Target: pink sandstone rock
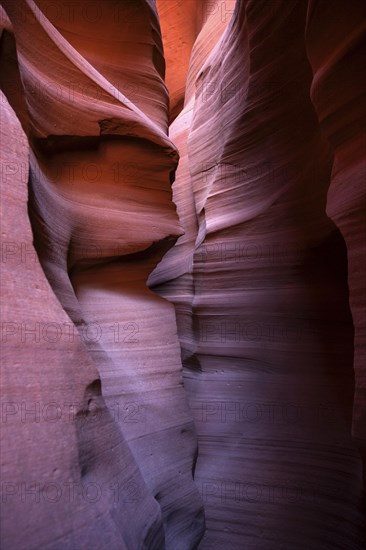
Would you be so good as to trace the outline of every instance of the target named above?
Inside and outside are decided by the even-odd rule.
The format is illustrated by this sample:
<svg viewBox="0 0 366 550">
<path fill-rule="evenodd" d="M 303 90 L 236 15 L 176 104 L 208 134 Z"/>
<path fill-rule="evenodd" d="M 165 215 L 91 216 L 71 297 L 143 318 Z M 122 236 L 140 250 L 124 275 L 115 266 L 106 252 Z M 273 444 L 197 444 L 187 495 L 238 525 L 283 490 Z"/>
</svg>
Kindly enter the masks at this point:
<svg viewBox="0 0 366 550">
<path fill-rule="evenodd" d="M 307 14 L 306 3 L 238 2 L 235 15 L 207 59 L 197 62 L 201 50 L 193 48 L 186 88 L 186 108 L 172 124 L 171 135 L 182 155 L 172 192 L 185 233 L 149 278 L 155 289 L 175 303 L 185 371 L 185 384 L 198 429 L 199 447 L 196 480 L 204 499 L 208 531 L 201 548 L 330 548 L 335 545 L 361 548 L 363 518 L 360 508 L 362 493 L 360 456 L 350 437 L 353 385 L 352 360 L 353 329 L 348 304 L 346 248 L 338 232 L 325 213 L 334 154 L 320 128 L 310 97 L 312 78 L 304 37 Z M 331 517 L 337 513 L 344 518 L 335 525 Z M 347 493 L 347 504 L 336 499 Z M 197 40 L 205 43 L 204 28 Z"/>
<path fill-rule="evenodd" d="M 1 332 L 1 469 L 2 495 L 1 546 L 4 550 L 159 549 L 361 550 L 365 543 L 362 480 L 365 470 L 365 300 L 364 83 L 362 79 L 365 25 L 364 3 L 318 0 L 112 0 L 94 1 L 4 0 L 0 9 L 1 167 Z"/>
<path fill-rule="evenodd" d="M 181 232 L 171 196 L 171 182 L 179 155 L 166 133 L 168 105 L 166 88 L 162 76 L 162 58 L 157 15 L 152 4 L 143 2 L 104 2 L 98 27 L 104 37 L 107 31 L 106 47 L 94 52 L 94 34 L 97 28 L 78 17 L 66 24 L 45 17 L 52 3 L 3 3 L 14 29 L 23 95 L 27 107 L 25 115 L 32 150 L 30 156 L 30 194 L 29 209 L 35 244 L 43 269 L 60 303 L 78 328 L 99 371 L 103 394 L 110 411 L 123 411 L 116 421 L 137 463 L 150 494 L 160 505 L 165 531 L 165 547 L 184 548 L 196 546 L 202 535 L 203 523 L 202 503 L 192 477 L 197 444 L 191 415 L 182 385 L 182 369 L 173 307 L 146 288 L 148 274 Z M 111 67 L 111 52 L 124 24 L 127 33 L 120 45 L 119 66 Z M 123 86 L 139 91 L 137 105 L 112 83 L 123 77 Z M 131 59 L 130 50 L 133 44 L 138 62 Z M 131 547 L 140 544 L 131 531 Z M 138 21 L 139 36 L 130 21 Z M 115 18 L 117 6 L 121 17 Z"/>
<path fill-rule="evenodd" d="M 46 279 L 32 244 L 32 233 L 27 213 L 28 143 L 17 119 L 5 96 L 1 93 L 1 207 L 2 257 L 1 283 L 2 295 L 1 309 L 2 337 L 1 393 L 2 399 L 1 421 L 2 507 L 1 537 L 2 547 L 12 549 L 103 547 L 126 548 L 160 547 L 164 539 L 161 512 L 144 482 L 138 465 L 102 396 L 99 374 L 72 322 L 60 305 Z"/>
</svg>

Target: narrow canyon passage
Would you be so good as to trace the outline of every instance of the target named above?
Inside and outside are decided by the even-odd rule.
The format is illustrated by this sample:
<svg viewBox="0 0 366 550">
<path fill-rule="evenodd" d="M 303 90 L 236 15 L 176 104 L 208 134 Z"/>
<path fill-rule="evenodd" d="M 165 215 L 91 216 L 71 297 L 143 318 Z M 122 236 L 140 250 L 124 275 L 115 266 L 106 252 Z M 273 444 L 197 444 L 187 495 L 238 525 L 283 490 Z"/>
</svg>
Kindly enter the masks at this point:
<svg viewBox="0 0 366 550">
<path fill-rule="evenodd" d="M 2 0 L 0 26 L 2 268 L 1 293 L 2 492 L 1 547 L 7 550 L 151 549 L 360 550 L 364 548 L 365 364 L 365 82 L 362 62 L 365 52 L 365 7 L 361 1 L 291 0 L 110 0 L 96 1 Z"/>
</svg>

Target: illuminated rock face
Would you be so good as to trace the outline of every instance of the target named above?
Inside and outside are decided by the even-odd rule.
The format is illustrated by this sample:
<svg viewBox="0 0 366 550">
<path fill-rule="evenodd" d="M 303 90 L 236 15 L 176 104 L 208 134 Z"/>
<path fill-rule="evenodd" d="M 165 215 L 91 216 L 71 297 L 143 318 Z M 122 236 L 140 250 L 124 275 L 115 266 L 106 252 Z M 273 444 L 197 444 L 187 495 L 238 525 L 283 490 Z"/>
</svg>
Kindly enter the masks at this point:
<svg viewBox="0 0 366 550">
<path fill-rule="evenodd" d="M 33 547 L 82 547 L 81 541 L 71 546 L 66 534 L 75 532 L 82 542 L 80 523 L 100 530 L 100 537 L 94 540 L 92 528 L 84 543 L 96 548 L 189 548 L 197 546 L 204 529 L 202 501 L 191 476 L 198 447 L 193 422 L 183 385 L 179 343 L 173 306 L 145 287 L 148 275 L 181 232 L 170 190 L 179 155 L 167 135 L 168 95 L 163 79 L 164 65 L 157 13 L 151 1 L 102 2 L 97 23 L 89 22 L 81 2 L 74 18 L 66 17 L 67 2 L 59 4 L 65 9 L 59 13 L 52 10 L 52 2 L 39 2 L 40 13 L 34 2 L 3 3 L 13 26 L 21 83 L 12 105 L 24 101 L 27 107 L 18 113 L 31 146 L 21 162 L 29 172 L 29 215 L 39 259 L 33 265 L 51 297 L 31 296 L 39 305 L 30 320 L 48 327 L 49 333 L 41 334 L 40 350 L 26 346 L 30 379 L 23 391 L 38 400 L 37 385 L 51 386 L 48 400 L 57 403 L 85 401 L 93 413 L 95 396 L 89 398 L 88 387 L 104 397 L 111 419 L 97 431 L 80 426 L 81 442 L 75 439 L 77 424 L 70 422 L 59 438 L 58 461 L 72 462 L 75 477 L 103 492 L 116 483 L 122 492 L 105 502 L 96 494 L 97 504 L 75 514 L 65 509 L 66 518 L 59 514 L 63 532 L 49 531 L 33 541 Z M 42 443 L 53 439 L 40 425 L 37 456 L 27 452 L 28 470 L 24 472 L 24 480 L 38 482 L 39 470 L 32 471 L 32 463 L 49 455 L 49 446 Z M 72 341 L 73 362 L 63 350 L 63 338 L 80 339 L 79 350 Z M 27 174 L 22 183 L 24 224 L 28 224 L 27 246 L 31 247 L 31 234 L 25 209 Z M 49 348 L 43 359 L 49 367 L 43 379 L 38 362 L 42 347 Z M 70 470 L 58 468 L 57 484 L 72 481 Z M 29 548 L 29 535 L 18 530 L 17 548 Z M 22 322 L 22 310 L 6 312 L 5 320 Z M 89 361 L 92 380 L 79 373 L 81 361 Z M 8 467 L 10 481 L 23 479 L 21 470 Z M 38 529 L 53 522 L 41 512 L 37 519 Z M 60 374 L 47 378 L 48 371 L 58 360 Z M 20 344 L 19 334 L 8 334 L 9 345 Z M 10 548 L 13 535 L 11 525 L 4 535 Z M 4 89 L 12 102 L 11 83 L 4 82 Z M 40 482 L 54 481 L 50 472 L 41 476 Z M 80 336 L 64 333 L 72 326 Z M 7 238 L 19 245 L 19 239 L 12 235 Z M 80 376 L 74 383 L 69 370 Z M 72 393 L 68 397 L 65 387 L 72 386 Z M 19 362 L 16 353 L 9 361 Z M 14 224 L 19 223 L 7 209 Z M 47 305 L 52 298 L 53 310 Z M 46 462 L 52 463 L 52 452 Z"/>
<path fill-rule="evenodd" d="M 256 550 L 363 548 L 361 498 L 362 464 L 359 451 L 365 444 L 364 231 L 364 102 L 361 98 L 362 2 L 293 1 L 239 0 L 105 0 L 101 3 L 36 0 L 3 1 L 0 69 L 1 100 L 2 292 L 2 484 L 4 508 L 1 546 L 5 549 L 196 549 L 247 548 Z"/>
<path fill-rule="evenodd" d="M 361 273 L 365 265 L 361 248 L 365 243 L 361 229 L 363 209 L 360 155 L 365 143 L 361 130 L 362 105 L 357 81 L 362 57 L 360 46 L 361 14 L 342 4 L 342 17 L 336 18 L 327 2 L 252 2 L 238 2 L 236 12 L 220 39 L 225 20 L 222 2 L 210 8 L 210 19 L 196 41 L 205 45 L 214 25 L 217 31 L 216 42 L 206 56 L 194 45 L 188 75 L 184 109 L 172 124 L 170 134 L 182 155 L 172 192 L 185 233 L 149 278 L 156 290 L 175 303 L 183 358 L 185 385 L 198 431 L 199 451 L 195 480 L 203 497 L 208 531 L 201 548 L 301 548 L 362 547 L 361 480 L 362 471 L 359 453 L 351 438 L 353 387 L 353 325 L 348 303 L 347 254 L 349 259 L 350 298 L 356 337 L 356 395 L 352 434 L 365 439 L 365 424 L 362 369 Z M 333 139 L 348 145 L 342 158 L 344 168 L 339 166 Z M 347 493 L 347 504 L 336 497 Z M 347 245 L 330 217 L 339 225 Z M 334 513 L 344 519 L 334 524 Z"/>
</svg>

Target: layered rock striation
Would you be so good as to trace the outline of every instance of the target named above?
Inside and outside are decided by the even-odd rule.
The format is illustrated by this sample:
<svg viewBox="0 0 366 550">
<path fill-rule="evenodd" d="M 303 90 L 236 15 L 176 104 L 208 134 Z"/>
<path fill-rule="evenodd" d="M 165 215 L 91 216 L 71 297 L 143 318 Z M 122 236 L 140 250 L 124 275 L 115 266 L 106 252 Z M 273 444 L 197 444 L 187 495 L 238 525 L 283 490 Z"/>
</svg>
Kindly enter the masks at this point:
<svg viewBox="0 0 366 550">
<path fill-rule="evenodd" d="M 365 242 L 362 231 L 364 199 L 361 190 L 364 173 L 357 155 L 364 155 L 364 137 L 361 133 L 364 101 L 357 81 L 362 55 L 360 44 L 363 27 L 360 2 L 356 10 L 342 4 L 339 17 L 327 3 L 250 2 L 239 2 L 223 35 L 228 3 L 211 4 L 209 30 L 203 27 L 195 44 L 205 44 L 216 27 L 216 39 L 205 56 L 201 47 L 193 48 L 187 80 L 185 108 L 171 125 L 171 136 L 182 154 L 172 192 L 185 233 L 149 278 L 157 291 L 175 303 L 184 368 L 184 379 L 198 431 L 199 447 L 196 480 L 204 500 L 208 532 L 201 548 L 300 548 L 363 547 L 362 466 L 358 449 L 351 437 L 353 386 L 353 341 L 355 345 L 356 389 L 352 432 L 361 440 L 365 438 L 362 391 L 362 302 L 364 295 L 362 248 Z M 323 130 L 327 123 L 339 142 L 347 144 L 349 174 L 342 173 L 332 139 Z M 345 242 L 331 219 L 342 219 L 354 236 L 358 248 L 351 249 L 344 229 Z M 335 178 L 347 199 L 338 198 L 338 215 L 334 213 Z M 349 275 L 353 325 L 348 303 L 347 270 Z M 317 101 L 326 112 L 322 118 Z M 335 515 L 344 519 L 334 524 Z"/>
<path fill-rule="evenodd" d="M 105 0 L 99 3 L 40 0 L 3 0 L 0 15 L 1 158 L 2 340 L 2 548 L 7 549 L 195 549 L 243 548 L 260 550 L 364 548 L 362 475 L 365 446 L 365 300 L 364 83 L 361 78 L 364 53 L 365 16 L 363 2 L 276 0 Z"/>
<path fill-rule="evenodd" d="M 54 293 L 48 287 L 54 302 L 59 300 L 59 315 L 43 315 L 41 295 L 36 324 L 48 326 L 45 346 L 58 342 L 59 330 L 72 329 L 71 339 L 80 338 L 86 355 L 94 369 L 93 391 L 105 400 L 112 427 L 101 436 L 90 431 L 84 452 L 66 433 L 60 440 L 60 446 L 70 446 L 79 459 L 74 466 L 84 480 L 102 491 L 94 470 L 103 472 L 104 483 L 118 481 L 119 492 L 113 515 L 124 516 L 117 525 L 126 548 L 161 547 L 187 548 L 196 546 L 203 533 L 203 504 L 191 476 L 198 447 L 192 419 L 183 387 L 179 345 L 173 306 L 146 288 L 147 276 L 181 232 L 171 195 L 171 184 L 178 160 L 177 150 L 167 135 L 168 95 L 163 79 L 164 65 L 157 13 L 152 2 L 119 2 L 111 1 L 97 7 L 98 17 L 95 23 L 87 2 L 76 6 L 80 11 L 70 18 L 66 3 L 60 3 L 61 12 L 54 12 L 52 2 L 3 2 L 11 24 L 16 48 L 13 72 L 19 71 L 15 99 L 9 92 L 9 100 L 25 106 L 18 112 L 31 149 L 22 162 L 29 172 L 29 215 L 39 261 Z M 27 347 L 29 356 L 31 387 L 24 386 L 22 394 L 33 396 L 32 384 L 38 385 L 37 354 Z M 141 489 L 130 472 L 126 479 L 135 485 L 122 484 L 111 469 L 116 459 L 122 470 L 136 468 Z M 110 539 L 108 532 L 104 542 L 93 540 L 94 547 L 120 547 L 121 541 Z M 63 403 L 62 388 L 55 383 L 55 404 Z M 79 370 L 76 351 L 74 364 L 64 355 L 68 369 Z M 84 395 L 88 387 L 80 381 L 74 390 Z M 55 544 L 51 530 L 42 546 Z M 18 548 L 30 546 L 24 532 Z M 60 535 L 58 544 L 67 547 L 70 543 Z M 60 519 L 66 532 L 76 529 Z M 93 413 L 94 395 L 86 400 Z M 22 472 L 8 467 L 17 480 Z M 89 523 L 87 516 L 80 511 L 80 520 Z M 68 482 L 61 471 L 58 483 Z M 126 451 L 118 445 L 118 437 L 123 440 Z M 40 526 L 48 521 L 39 514 Z M 10 341 L 20 343 L 14 334 Z M 33 547 L 38 547 L 38 540 L 32 540 Z M 53 383 L 45 377 L 45 385 Z M 28 461 L 36 460 L 30 453 Z"/>
</svg>

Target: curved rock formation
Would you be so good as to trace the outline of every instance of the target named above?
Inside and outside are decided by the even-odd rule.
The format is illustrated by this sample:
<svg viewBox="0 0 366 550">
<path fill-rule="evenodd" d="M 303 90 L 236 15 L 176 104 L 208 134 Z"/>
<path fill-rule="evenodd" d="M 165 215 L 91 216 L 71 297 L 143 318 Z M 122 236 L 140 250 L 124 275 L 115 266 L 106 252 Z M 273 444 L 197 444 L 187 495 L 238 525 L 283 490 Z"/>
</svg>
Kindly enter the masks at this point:
<svg viewBox="0 0 366 550">
<path fill-rule="evenodd" d="M 303 34 L 308 16 L 306 2 L 238 2 L 236 12 L 221 39 L 212 47 L 209 57 L 200 59 L 202 48 L 193 49 L 186 89 L 186 107 L 171 126 L 171 135 L 182 155 L 172 192 L 185 233 L 150 277 L 151 284 L 164 296 L 175 302 L 185 371 L 185 383 L 198 430 L 200 452 L 195 477 L 204 499 L 208 532 L 202 548 L 302 548 L 363 547 L 361 505 L 362 492 L 360 456 L 349 435 L 353 394 L 352 351 L 353 331 L 348 305 L 346 250 L 342 238 L 325 213 L 334 154 L 320 128 L 310 95 L 313 78 Z M 347 493 L 347 504 L 337 501 L 337 495 Z M 360 89 L 349 83 L 356 98 Z M 204 28 L 197 42 L 205 43 Z M 334 525 L 333 514 L 344 517 Z M 362 236 L 359 226 L 354 226 L 358 237 Z M 319 41 L 325 35 L 317 27 Z"/>
<path fill-rule="evenodd" d="M 327 203 L 327 212 L 340 229 L 347 245 L 348 261 L 348 278 L 350 294 L 350 302 L 355 330 L 355 394 L 353 424 L 353 433 L 366 457 L 366 328 L 365 324 L 366 298 L 365 286 L 366 274 L 366 190 L 365 186 L 366 172 L 365 162 L 366 140 L 366 80 L 359 77 L 364 73 L 363 67 L 366 51 L 366 9 L 364 3 L 356 0 L 349 7 L 341 2 L 336 2 L 337 19 L 331 15 L 327 2 L 310 2 L 307 23 L 307 41 L 309 57 L 314 73 L 311 96 L 318 114 L 319 121 L 328 138 L 334 154 L 332 174 Z M 320 39 L 324 35 L 328 36 L 326 42 Z"/>
<path fill-rule="evenodd" d="M 28 143 L 20 124 L 5 97 L 1 93 L 1 141 L 2 163 L 1 194 L 2 267 L 1 278 L 2 299 L 1 308 L 2 336 L 2 414 L 1 439 L 2 473 L 1 477 L 3 510 L 1 526 L 1 539 L 3 548 L 80 548 L 86 545 L 90 548 L 112 547 L 119 548 L 162 546 L 164 538 L 160 509 L 144 482 L 138 465 L 101 395 L 100 379 L 96 368 L 88 355 L 83 342 L 73 331 L 74 324 L 62 309 L 45 277 L 32 244 L 32 235 L 27 213 Z"/>
<path fill-rule="evenodd" d="M 36 248 L 45 273 L 57 297 L 79 331 L 99 371 L 103 394 L 109 410 L 117 414 L 116 422 L 134 456 L 150 494 L 160 503 L 165 530 L 165 547 L 184 548 L 196 546 L 202 534 L 203 522 L 202 502 L 191 477 L 197 445 L 192 421 L 182 383 L 180 355 L 173 307 L 146 288 L 148 274 L 180 233 L 170 188 L 178 158 L 177 151 L 167 136 L 168 97 L 163 78 L 163 61 L 157 14 L 149 2 L 111 2 L 102 3 L 98 24 L 81 23 L 81 16 L 63 21 L 52 10 L 53 3 L 41 2 L 3 3 L 14 29 L 22 88 L 20 93 L 26 104 L 24 124 L 32 147 L 30 158 L 30 194 L 29 209 Z M 139 546 L 149 521 L 147 513 L 139 537 L 127 528 L 131 547 Z M 103 440 L 99 452 L 115 454 L 116 442 L 111 438 L 105 450 Z M 94 483 L 88 462 L 96 459 L 87 455 L 82 468 Z M 118 36 L 124 37 L 117 48 L 118 66 L 109 54 L 118 42 Z M 136 103 L 128 96 L 129 88 L 138 92 Z M 95 51 L 95 33 L 98 28 L 101 46 Z M 151 536 L 150 544 L 161 548 L 162 532 L 157 543 Z M 113 79 L 121 80 L 124 85 L 117 89 Z M 99 449 L 99 442 L 96 435 L 94 445 Z M 137 60 L 131 59 L 131 47 Z"/>
<path fill-rule="evenodd" d="M 188 71 L 190 62 L 194 62 L 197 71 L 216 43 L 219 36 L 229 21 L 235 5 L 235 0 L 227 0 L 223 2 L 219 0 L 157 0 L 157 6 L 161 23 L 166 65 L 166 82 L 168 87 L 170 99 L 170 121 L 172 122 L 187 103 L 187 99 L 192 92 L 193 79 L 196 75 L 193 67 Z M 190 76 L 191 86 L 186 85 L 187 76 Z M 196 55 L 191 55 L 193 47 Z"/>
<path fill-rule="evenodd" d="M 2 324 L 2 548 L 6 550 L 39 549 L 165 549 L 361 550 L 364 546 L 362 499 L 362 457 L 365 450 L 365 376 L 364 205 L 365 104 L 361 79 L 365 23 L 363 3 L 319 0 L 107 0 L 99 1 L 3 0 L 0 13 Z"/>
</svg>

